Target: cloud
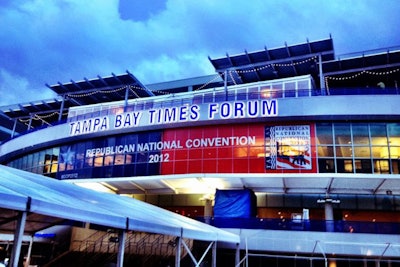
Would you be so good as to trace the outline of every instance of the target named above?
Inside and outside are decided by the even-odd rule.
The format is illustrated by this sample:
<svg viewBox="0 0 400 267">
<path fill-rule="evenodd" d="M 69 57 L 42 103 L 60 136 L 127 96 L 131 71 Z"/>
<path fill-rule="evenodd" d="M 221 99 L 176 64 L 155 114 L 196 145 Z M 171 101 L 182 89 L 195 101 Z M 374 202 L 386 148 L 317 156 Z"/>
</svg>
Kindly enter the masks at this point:
<svg viewBox="0 0 400 267">
<path fill-rule="evenodd" d="M 43 96 L 42 91 L 50 91 L 44 85 L 60 82 L 79 81 L 85 77 L 90 78 L 122 73 L 129 70 L 144 84 L 194 77 L 215 73 L 207 56 L 214 58 L 223 57 L 226 53 L 233 55 L 245 51 L 252 51 L 283 46 L 286 42 L 290 45 L 327 38 L 332 34 L 336 50 L 339 54 L 396 45 L 400 45 L 400 40 L 397 19 L 400 9 L 397 0 L 352 0 L 318 1 L 288 0 L 274 1 L 270 0 L 236 1 L 223 0 L 219 1 L 209 0 L 165 0 L 149 1 L 139 9 L 133 5 L 126 7 L 127 0 L 92 1 L 70 0 L 17 0 L 1 2 L 0 7 L 0 23 L 2 27 L 0 34 L 0 53 L 2 57 L 0 69 L 10 77 L 14 77 L 18 88 L 14 86 L 17 97 L 0 100 L 2 105 L 13 104 L 9 101 L 29 101 Z M 1 84 L 2 88 L 13 85 Z"/>
</svg>

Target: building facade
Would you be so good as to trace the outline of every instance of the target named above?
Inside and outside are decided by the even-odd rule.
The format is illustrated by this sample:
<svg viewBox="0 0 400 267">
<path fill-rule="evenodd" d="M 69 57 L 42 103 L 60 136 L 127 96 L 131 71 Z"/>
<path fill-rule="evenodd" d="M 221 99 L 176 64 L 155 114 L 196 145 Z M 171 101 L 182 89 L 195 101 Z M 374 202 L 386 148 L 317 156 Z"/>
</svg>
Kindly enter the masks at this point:
<svg viewBox="0 0 400 267">
<path fill-rule="evenodd" d="M 9 166 L 84 186 L 95 186 L 110 192 L 127 195 L 241 234 L 243 256 L 255 266 L 266 264 L 281 266 L 292 264 L 304 266 L 400 266 L 400 164 L 400 99 L 398 83 L 400 76 L 400 51 L 389 49 L 339 59 L 334 54 L 333 39 L 324 40 L 214 59 L 209 59 L 218 74 L 208 76 L 144 86 L 130 73 L 95 79 L 47 86 L 60 95 L 54 100 L 3 108 L 2 114 L 15 122 L 10 135 L 0 146 L 0 162 Z M 257 196 L 255 216 L 236 217 L 227 210 L 226 216 L 213 216 L 212 207 L 216 190 L 242 191 L 249 189 Z"/>
</svg>

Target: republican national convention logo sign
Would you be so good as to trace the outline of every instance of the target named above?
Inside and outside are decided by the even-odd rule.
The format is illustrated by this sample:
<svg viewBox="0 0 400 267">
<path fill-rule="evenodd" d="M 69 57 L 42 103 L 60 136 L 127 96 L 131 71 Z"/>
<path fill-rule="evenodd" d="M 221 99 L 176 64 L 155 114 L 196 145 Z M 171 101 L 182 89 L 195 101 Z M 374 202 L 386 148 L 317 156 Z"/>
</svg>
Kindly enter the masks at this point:
<svg viewBox="0 0 400 267">
<path fill-rule="evenodd" d="M 312 170 L 311 152 L 311 144 L 310 125 L 286 125 L 284 126 L 266 126 L 265 130 L 266 156 L 265 161 L 266 165 L 266 169 L 275 170 L 282 170 L 297 169 Z"/>
</svg>

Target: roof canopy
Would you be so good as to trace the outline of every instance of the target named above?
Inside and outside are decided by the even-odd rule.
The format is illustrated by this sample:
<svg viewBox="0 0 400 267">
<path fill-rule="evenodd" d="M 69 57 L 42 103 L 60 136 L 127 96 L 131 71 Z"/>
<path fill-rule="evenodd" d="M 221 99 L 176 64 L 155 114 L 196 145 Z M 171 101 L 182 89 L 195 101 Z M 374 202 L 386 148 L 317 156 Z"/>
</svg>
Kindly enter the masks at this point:
<svg viewBox="0 0 400 267">
<path fill-rule="evenodd" d="M 71 184 L 23 171 L 0 165 L 0 215 L 0 232 L 13 232 L 15 228 L 16 213 L 20 211 L 28 212 L 25 230 L 25 234 L 31 234 L 55 224 L 62 222 L 64 219 L 92 223 L 118 229 L 132 230 L 163 234 L 204 241 L 219 241 L 231 243 L 240 243 L 239 236 L 149 204 L 127 197 L 106 193 L 100 193 Z"/>
<path fill-rule="evenodd" d="M 67 96 L 67 99 L 72 98 L 80 105 L 94 104 L 104 102 L 109 102 L 125 100 L 127 92 L 127 99 L 154 96 L 154 94 L 145 87 L 134 75 L 127 71 L 126 74 L 118 75 L 112 74 L 112 76 L 106 77 L 101 77 L 99 76 L 95 79 L 88 80 L 86 77 L 83 81 L 76 82 L 72 80 L 68 83 L 63 84 L 59 82 L 55 85 L 46 85 L 59 95 L 63 95 Z M 127 88 L 128 86 L 128 90 L 124 90 Z"/>
<path fill-rule="evenodd" d="M 322 61 L 334 60 L 334 54 L 333 42 L 331 38 L 324 40 L 311 42 L 290 46 L 289 47 L 286 43 L 284 47 L 272 49 L 265 48 L 264 50 L 250 53 L 246 51 L 242 54 L 232 56 L 226 55 L 226 57 L 214 59 L 209 58 L 212 64 L 220 75 L 225 75 L 225 71 L 229 71 L 228 80 L 230 84 L 237 84 L 255 82 L 296 76 L 310 74 L 316 77 L 318 76 L 318 67 L 316 64 L 318 61 L 318 56 L 321 55 Z"/>
</svg>

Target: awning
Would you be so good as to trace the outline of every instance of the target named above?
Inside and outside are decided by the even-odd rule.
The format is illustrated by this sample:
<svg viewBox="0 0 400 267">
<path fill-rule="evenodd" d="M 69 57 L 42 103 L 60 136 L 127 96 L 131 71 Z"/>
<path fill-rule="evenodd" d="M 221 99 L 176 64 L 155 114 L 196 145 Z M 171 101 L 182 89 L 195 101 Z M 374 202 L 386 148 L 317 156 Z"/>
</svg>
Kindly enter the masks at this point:
<svg viewBox="0 0 400 267">
<path fill-rule="evenodd" d="M 206 241 L 218 241 L 232 243 L 240 243 L 239 236 L 149 204 L 128 197 L 106 193 L 97 192 L 68 183 L 48 178 L 35 174 L 0 165 L 0 232 L 11 232 L 15 230 L 16 212 L 27 212 L 25 234 L 32 234 L 65 219 L 96 224 L 118 229 L 141 231 L 177 236 L 184 238 Z"/>
</svg>

